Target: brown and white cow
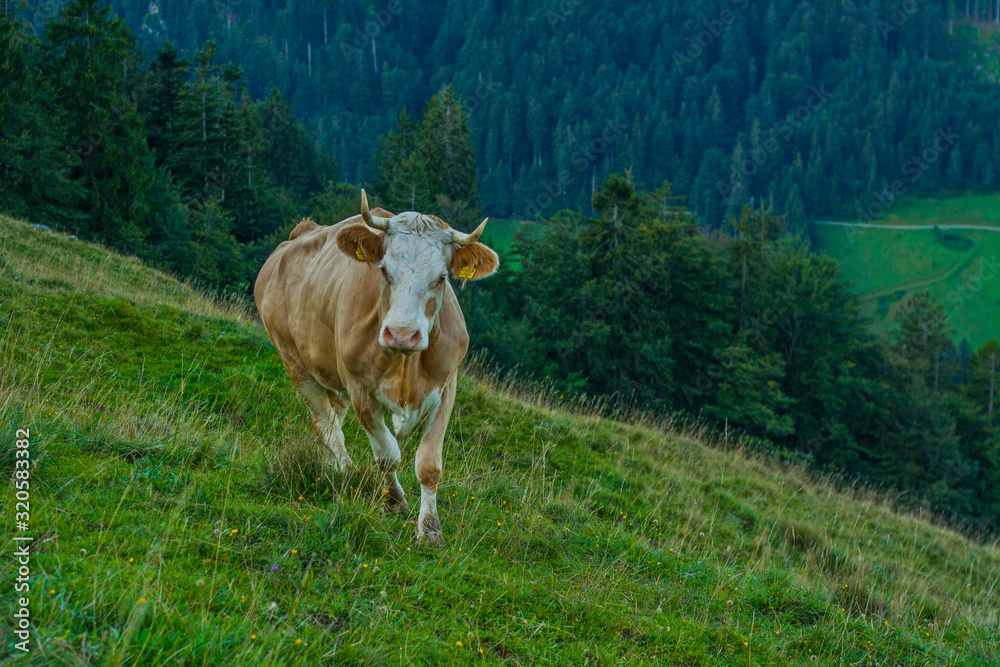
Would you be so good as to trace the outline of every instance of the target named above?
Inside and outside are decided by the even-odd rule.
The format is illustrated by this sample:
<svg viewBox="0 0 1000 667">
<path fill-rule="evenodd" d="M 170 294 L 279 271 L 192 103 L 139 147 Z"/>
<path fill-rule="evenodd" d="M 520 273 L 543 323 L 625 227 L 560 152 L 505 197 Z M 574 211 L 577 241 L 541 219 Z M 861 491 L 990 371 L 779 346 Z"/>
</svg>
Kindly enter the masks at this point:
<svg viewBox="0 0 1000 667">
<path fill-rule="evenodd" d="M 345 470 L 353 464 L 344 444 L 343 423 L 349 400 L 370 442 L 375 459 L 382 473 L 388 509 L 396 512 L 406 508 L 405 494 L 395 474 L 402 458 L 396 438 L 385 425 L 384 411 L 390 411 L 396 436 L 405 437 L 422 422 L 422 435 L 415 459 L 415 472 L 421 486 L 421 503 L 417 526 L 417 537 L 435 545 L 444 544 L 436 508 L 436 491 L 442 475 L 442 444 L 455 399 L 457 370 L 467 351 L 469 340 L 462 311 L 448 279 L 449 272 L 460 279 L 481 279 L 494 273 L 499 262 L 496 252 L 478 242 L 488 219 L 469 235 L 456 231 L 436 216 L 407 212 L 394 215 L 382 209 L 369 210 L 366 194 L 361 190 L 361 214 L 328 227 L 304 219 L 267 259 L 258 276 L 253 292 L 264 327 L 282 359 L 289 378 L 306 401 L 322 446 L 324 463 Z"/>
</svg>

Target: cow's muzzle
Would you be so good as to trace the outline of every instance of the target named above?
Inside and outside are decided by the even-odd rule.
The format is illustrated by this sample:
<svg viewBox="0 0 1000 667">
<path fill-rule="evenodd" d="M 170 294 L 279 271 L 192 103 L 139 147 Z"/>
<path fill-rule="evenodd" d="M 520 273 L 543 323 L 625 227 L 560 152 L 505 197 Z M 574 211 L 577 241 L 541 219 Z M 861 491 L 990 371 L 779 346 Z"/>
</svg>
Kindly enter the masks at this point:
<svg viewBox="0 0 1000 667">
<path fill-rule="evenodd" d="M 413 329 L 390 327 L 383 327 L 382 338 L 383 346 L 394 352 L 412 352 L 421 349 L 422 338 L 420 330 Z"/>
</svg>

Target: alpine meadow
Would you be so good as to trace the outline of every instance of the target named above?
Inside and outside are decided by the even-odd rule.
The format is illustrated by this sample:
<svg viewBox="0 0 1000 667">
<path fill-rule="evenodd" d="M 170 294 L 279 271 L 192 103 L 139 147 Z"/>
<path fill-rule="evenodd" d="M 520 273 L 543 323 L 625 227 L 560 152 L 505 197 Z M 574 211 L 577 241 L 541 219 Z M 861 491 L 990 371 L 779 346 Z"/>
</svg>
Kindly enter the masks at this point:
<svg viewBox="0 0 1000 667">
<path fill-rule="evenodd" d="M 563 665 L 1000 667 L 1000 132 L 1000 1 L 608 0 L 190 0 L 7 0 L 0 12 L 0 458 L 4 479 L 0 571 L 4 665 Z"/>
</svg>

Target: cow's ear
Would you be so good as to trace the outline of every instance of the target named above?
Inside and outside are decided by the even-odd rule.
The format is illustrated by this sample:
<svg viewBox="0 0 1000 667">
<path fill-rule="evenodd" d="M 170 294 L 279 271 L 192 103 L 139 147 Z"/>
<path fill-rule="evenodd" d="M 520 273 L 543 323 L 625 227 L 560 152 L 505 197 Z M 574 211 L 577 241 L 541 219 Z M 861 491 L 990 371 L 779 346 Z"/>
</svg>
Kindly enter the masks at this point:
<svg viewBox="0 0 1000 667">
<path fill-rule="evenodd" d="M 359 261 L 372 262 L 380 262 L 383 256 L 382 234 L 372 230 L 364 224 L 352 224 L 344 227 L 337 235 L 338 246 L 343 253 Z"/>
<path fill-rule="evenodd" d="M 450 269 L 453 276 L 463 280 L 476 280 L 490 276 L 496 271 L 499 265 L 499 259 L 497 253 L 482 243 L 476 242 L 466 246 L 461 246 L 453 243 L 453 254 Z"/>
</svg>

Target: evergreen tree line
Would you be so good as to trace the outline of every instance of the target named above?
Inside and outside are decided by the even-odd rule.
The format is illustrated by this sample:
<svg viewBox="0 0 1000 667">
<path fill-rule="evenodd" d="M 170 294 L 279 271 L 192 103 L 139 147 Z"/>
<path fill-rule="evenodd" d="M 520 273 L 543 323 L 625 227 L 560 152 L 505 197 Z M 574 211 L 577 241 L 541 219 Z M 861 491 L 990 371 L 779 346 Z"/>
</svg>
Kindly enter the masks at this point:
<svg viewBox="0 0 1000 667">
<path fill-rule="evenodd" d="M 655 410 L 693 414 L 768 447 L 794 451 L 812 465 L 899 490 L 911 501 L 960 518 L 979 530 L 996 531 L 1000 526 L 1000 425 L 995 399 L 998 344 L 996 338 L 974 352 L 955 350 L 943 308 L 924 292 L 899 309 L 898 330 L 889 341 L 872 336 L 860 316 L 857 298 L 849 291 L 834 260 L 810 252 L 803 241 L 790 233 L 786 219 L 746 206 L 721 233 L 706 234 L 668 184 L 654 192 L 642 190 L 626 177 L 613 175 L 600 187 L 592 203 L 594 215 L 567 211 L 548 221 L 538 235 L 522 231 L 496 277 L 460 294 L 474 342 L 503 368 L 555 381 L 563 392 L 607 396 Z"/>
<path fill-rule="evenodd" d="M 428 3 L 409 0 L 194 0 L 184 3 L 112 0 L 150 52 L 172 38 L 182 53 L 195 54 L 209 38 L 218 40 L 220 57 L 244 68 L 249 93 L 261 100 L 276 86 L 334 156 L 349 183 L 370 183 L 378 176 L 372 159 L 401 109 L 413 113 L 446 84 L 453 83 L 469 114 L 483 209 L 499 215 L 545 218 L 562 208 L 587 210 L 598 185 L 611 173 L 630 169 L 636 181 L 653 187 L 668 179 L 703 224 L 718 227 L 751 202 L 783 215 L 797 231 L 809 217 L 876 217 L 902 190 L 911 195 L 947 189 L 988 191 L 1000 185 L 1000 102 L 991 79 L 991 51 L 977 41 L 975 20 L 996 22 L 994 2 L 971 5 L 954 0 L 901 3 L 896 0 L 846 0 L 842 2 L 711 0 L 700 2 L 545 0 L 541 2 L 452 0 Z"/>
<path fill-rule="evenodd" d="M 39 28 L 20 20 L 13 9 L 0 16 L 0 63 L 5 75 L 0 98 L 0 210 L 62 229 L 140 257 L 153 264 L 210 285 L 245 287 L 297 217 L 307 212 L 310 201 L 337 188 L 338 171 L 331 158 L 294 117 L 279 92 L 273 91 L 260 101 L 253 101 L 242 84 L 242 72 L 232 64 L 218 65 L 215 42 L 207 41 L 189 62 L 167 41 L 148 63 L 126 24 L 96 0 L 73 0 Z"/>
</svg>

